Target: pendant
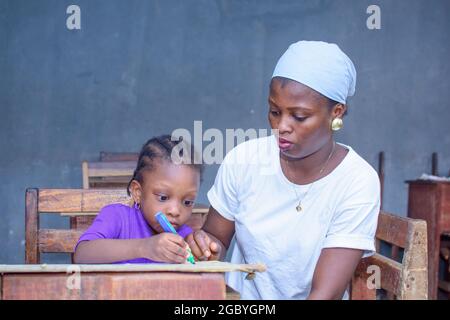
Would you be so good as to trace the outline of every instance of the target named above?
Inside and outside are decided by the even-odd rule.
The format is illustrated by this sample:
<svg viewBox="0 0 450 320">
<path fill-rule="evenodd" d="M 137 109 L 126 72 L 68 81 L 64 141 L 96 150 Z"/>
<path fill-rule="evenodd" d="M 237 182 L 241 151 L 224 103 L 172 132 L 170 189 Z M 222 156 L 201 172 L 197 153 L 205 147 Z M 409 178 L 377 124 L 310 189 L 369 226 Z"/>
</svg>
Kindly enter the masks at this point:
<svg viewBox="0 0 450 320">
<path fill-rule="evenodd" d="M 301 203 L 299 203 L 296 207 L 297 212 L 298 212 L 302 211 Z"/>
</svg>

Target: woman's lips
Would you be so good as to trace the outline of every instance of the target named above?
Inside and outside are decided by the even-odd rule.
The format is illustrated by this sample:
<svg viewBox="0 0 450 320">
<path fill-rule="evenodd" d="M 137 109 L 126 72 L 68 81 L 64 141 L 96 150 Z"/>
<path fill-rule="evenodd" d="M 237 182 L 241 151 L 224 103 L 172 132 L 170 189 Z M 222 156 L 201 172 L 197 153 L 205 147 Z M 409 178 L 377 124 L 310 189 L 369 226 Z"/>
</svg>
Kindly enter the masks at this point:
<svg viewBox="0 0 450 320">
<path fill-rule="evenodd" d="M 284 151 L 290 149 L 293 144 L 293 143 L 287 140 L 280 138 L 278 141 L 279 148 Z"/>
</svg>

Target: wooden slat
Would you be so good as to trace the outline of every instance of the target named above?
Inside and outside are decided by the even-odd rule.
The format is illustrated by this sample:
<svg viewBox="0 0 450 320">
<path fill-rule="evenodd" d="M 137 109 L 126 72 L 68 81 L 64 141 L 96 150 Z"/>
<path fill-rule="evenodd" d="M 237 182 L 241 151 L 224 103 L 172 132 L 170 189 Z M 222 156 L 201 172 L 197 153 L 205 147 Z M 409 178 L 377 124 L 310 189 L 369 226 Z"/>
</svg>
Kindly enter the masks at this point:
<svg viewBox="0 0 450 320">
<path fill-rule="evenodd" d="M 87 161 L 83 161 L 82 164 L 82 179 L 83 189 L 88 189 L 89 187 L 89 178 L 88 165 Z"/>
<path fill-rule="evenodd" d="M 39 232 L 39 248 L 40 252 L 51 253 L 61 252 L 64 253 L 73 253 L 76 244 L 83 232 L 82 230 L 43 229 L 42 229 Z"/>
<path fill-rule="evenodd" d="M 131 199 L 127 194 L 125 190 L 93 189 L 39 189 L 39 204 L 38 208 L 39 212 L 56 213 L 67 212 L 97 212 L 106 205 L 116 203 L 130 204 Z"/>
<path fill-rule="evenodd" d="M 405 248 L 407 243 L 408 227 L 408 218 L 406 218 L 395 215 L 385 212 L 380 212 L 378 221 L 378 225 L 376 234 L 376 238 L 382 240 L 399 247 Z"/>
<path fill-rule="evenodd" d="M 55 274 L 9 274 L 3 275 L 3 299 L 8 300 L 112 300 L 148 300 L 152 299 L 163 300 L 167 299 L 196 300 L 204 299 L 213 300 L 225 300 L 225 283 L 223 273 L 208 273 L 140 272 L 126 274 L 118 273 L 90 273 L 82 275 L 81 285 L 79 289 L 70 289 L 66 286 L 70 280 L 68 274 L 64 272 Z"/>
<path fill-rule="evenodd" d="M 100 161 L 106 162 L 115 161 L 133 161 L 137 162 L 139 154 L 138 153 L 124 152 L 100 152 Z"/>
<path fill-rule="evenodd" d="M 393 260 L 383 256 L 377 253 L 372 256 L 364 259 L 362 259 L 357 268 L 354 276 L 367 280 L 372 274 L 367 272 L 369 266 L 374 265 L 379 267 L 381 272 L 381 288 L 398 296 L 400 292 L 400 287 L 399 285 L 402 278 L 402 265 L 399 263 Z"/>
<path fill-rule="evenodd" d="M 136 167 L 136 161 L 117 161 L 113 162 L 88 162 L 88 177 L 108 177 L 127 176 L 131 177 Z"/>
<path fill-rule="evenodd" d="M 95 215 L 99 212 L 101 208 L 108 204 L 119 203 L 130 205 L 132 200 L 123 189 L 39 189 L 39 212 L 54 213 L 58 213 L 62 215 L 72 216 L 83 215 Z M 208 213 L 209 207 L 203 204 L 199 204 L 194 207 L 193 212 L 198 213 Z"/>
<path fill-rule="evenodd" d="M 181 264 L 169 264 L 171 263 L 157 264 L 150 263 L 142 264 L 76 264 L 43 264 L 21 265 L 0 265 L 0 274 L 15 273 L 64 273 L 76 266 L 80 272 L 86 273 L 91 272 L 163 272 L 168 271 L 173 272 L 206 273 L 227 272 L 237 272 L 254 273 L 266 271 L 266 267 L 263 263 L 249 264 L 236 264 L 227 262 L 213 261 L 198 261 L 194 264 L 187 263 Z"/>
<path fill-rule="evenodd" d="M 354 300 L 375 300 L 376 298 L 376 289 L 369 289 L 367 286 L 367 278 L 362 276 L 354 276 L 351 283 L 351 299 Z"/>
<path fill-rule="evenodd" d="M 40 259 L 38 244 L 39 217 L 38 212 L 38 193 L 37 189 L 27 189 L 26 192 L 25 224 L 25 263 L 38 263 Z"/>
<path fill-rule="evenodd" d="M 90 216 L 80 215 L 82 216 L 78 216 L 72 217 L 73 221 L 71 227 L 71 229 L 85 230 L 91 225 L 94 220 L 96 216 L 88 215 Z"/>
<path fill-rule="evenodd" d="M 96 186 L 101 187 L 104 185 L 118 185 L 118 187 L 126 188 L 126 187 L 131 179 L 131 173 L 130 175 L 122 176 L 111 176 L 91 177 L 89 179 L 89 184 L 91 188 L 98 187 Z"/>
</svg>

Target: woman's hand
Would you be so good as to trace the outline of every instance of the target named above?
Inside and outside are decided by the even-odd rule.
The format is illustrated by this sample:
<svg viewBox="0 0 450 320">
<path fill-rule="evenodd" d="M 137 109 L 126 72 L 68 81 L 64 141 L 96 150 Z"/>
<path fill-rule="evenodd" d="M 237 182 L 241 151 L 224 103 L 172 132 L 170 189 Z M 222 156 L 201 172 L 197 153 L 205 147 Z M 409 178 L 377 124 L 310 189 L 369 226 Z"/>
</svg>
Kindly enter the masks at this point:
<svg viewBox="0 0 450 320">
<path fill-rule="evenodd" d="M 209 260 L 219 260 L 223 251 L 223 247 L 216 241 L 212 240 L 211 236 L 202 230 L 198 230 L 193 233 L 189 234 L 186 238 L 187 243 L 188 243 L 195 258 L 202 261 Z"/>
<path fill-rule="evenodd" d="M 140 255 L 145 258 L 155 261 L 170 263 L 185 263 L 188 256 L 189 255 L 187 250 L 188 246 L 181 236 L 174 234 L 165 232 L 157 235 L 155 235 L 149 238 L 142 239 L 141 243 L 139 247 Z"/>
</svg>

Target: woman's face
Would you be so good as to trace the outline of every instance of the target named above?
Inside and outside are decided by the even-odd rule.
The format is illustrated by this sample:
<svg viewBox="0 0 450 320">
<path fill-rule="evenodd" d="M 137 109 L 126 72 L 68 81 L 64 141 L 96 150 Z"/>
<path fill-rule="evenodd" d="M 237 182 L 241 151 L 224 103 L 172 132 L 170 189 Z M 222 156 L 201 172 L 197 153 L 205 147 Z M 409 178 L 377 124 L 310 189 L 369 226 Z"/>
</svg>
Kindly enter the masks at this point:
<svg viewBox="0 0 450 320">
<path fill-rule="evenodd" d="M 187 165 L 176 165 L 164 160 L 155 160 L 154 169 L 143 172 L 143 182 L 132 181 L 131 189 L 134 199 L 140 203 L 141 210 L 146 220 L 153 230 L 159 233 L 164 232 L 155 218 L 156 213 L 160 211 L 164 213 L 173 226 L 177 229 L 189 219 L 192 213 L 192 209 L 196 198 L 200 183 L 200 173 L 192 167 Z"/>
<path fill-rule="evenodd" d="M 281 154 L 284 158 L 298 159 L 306 157 L 316 152 L 330 140 L 331 134 L 331 125 L 334 115 L 329 106 L 329 100 L 320 94 L 308 87 L 298 82 L 291 80 L 274 77 L 270 86 L 270 92 L 268 100 L 269 104 L 269 112 L 268 117 L 272 129 L 279 130 L 275 133 L 278 137 L 278 143 Z"/>
</svg>

